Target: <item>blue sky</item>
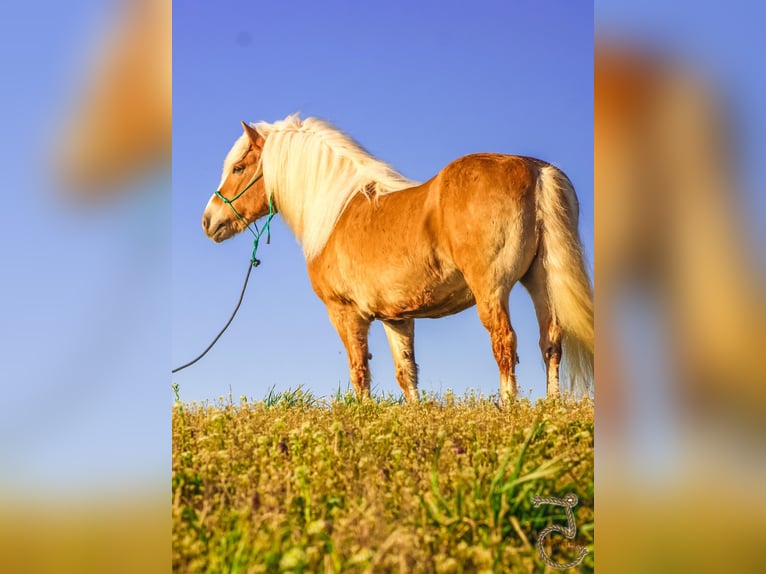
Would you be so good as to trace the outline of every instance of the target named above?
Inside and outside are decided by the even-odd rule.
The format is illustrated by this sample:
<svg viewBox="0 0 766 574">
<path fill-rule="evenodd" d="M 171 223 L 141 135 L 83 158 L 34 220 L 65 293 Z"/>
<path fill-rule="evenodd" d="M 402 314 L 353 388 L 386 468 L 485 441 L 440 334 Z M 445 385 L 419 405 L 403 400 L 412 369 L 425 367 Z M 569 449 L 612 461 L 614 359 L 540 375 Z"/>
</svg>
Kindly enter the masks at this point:
<svg viewBox="0 0 766 574">
<path fill-rule="evenodd" d="M 581 232 L 591 266 L 593 249 L 592 67 L 593 15 L 591 3 L 559 1 L 499 2 L 360 2 L 185 2 L 174 5 L 173 71 L 174 107 L 172 270 L 172 365 L 189 361 L 206 346 L 227 319 L 239 294 L 252 244 L 247 234 L 216 245 L 203 235 L 200 225 L 202 210 L 219 181 L 223 157 L 241 132 L 239 121 L 273 121 L 297 111 L 326 118 L 361 142 L 366 148 L 413 179 L 427 180 L 452 160 L 472 152 L 489 151 L 535 156 L 560 166 L 573 181 L 581 200 Z M 301 385 L 321 397 L 349 385 L 345 350 L 310 286 L 299 245 L 277 217 L 270 244 L 260 247 L 262 266 L 255 270 L 239 315 L 215 348 L 199 363 L 173 376 L 185 401 L 212 399 L 228 395 L 261 398 L 273 387 L 280 391 Z M 420 368 L 420 388 L 440 392 L 450 388 L 460 393 L 472 388 L 485 393 L 496 393 L 500 382 L 487 335 L 472 308 L 454 317 L 416 322 L 416 358 Z M 518 373 L 521 391 L 535 398 L 545 395 L 543 364 L 537 347 L 538 329 L 529 297 L 519 284 L 511 295 L 511 318 L 520 340 Z M 382 327 L 374 322 L 370 334 L 374 391 L 399 393 Z"/>
</svg>

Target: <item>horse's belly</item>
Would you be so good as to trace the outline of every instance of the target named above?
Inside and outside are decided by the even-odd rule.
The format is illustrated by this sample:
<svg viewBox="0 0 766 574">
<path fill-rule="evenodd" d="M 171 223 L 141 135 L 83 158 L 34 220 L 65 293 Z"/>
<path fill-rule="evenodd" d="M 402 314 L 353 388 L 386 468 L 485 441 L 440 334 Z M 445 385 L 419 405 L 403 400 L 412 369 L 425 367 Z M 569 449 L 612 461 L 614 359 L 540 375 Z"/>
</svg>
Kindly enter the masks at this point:
<svg viewBox="0 0 766 574">
<path fill-rule="evenodd" d="M 382 291 L 375 309 L 370 309 L 371 315 L 378 319 L 435 318 L 456 313 L 475 305 L 475 300 L 473 294 L 468 288 L 461 274 L 456 271 L 452 274 L 438 281 L 430 281 L 418 282 L 405 288 L 390 286 L 388 291 Z"/>
</svg>

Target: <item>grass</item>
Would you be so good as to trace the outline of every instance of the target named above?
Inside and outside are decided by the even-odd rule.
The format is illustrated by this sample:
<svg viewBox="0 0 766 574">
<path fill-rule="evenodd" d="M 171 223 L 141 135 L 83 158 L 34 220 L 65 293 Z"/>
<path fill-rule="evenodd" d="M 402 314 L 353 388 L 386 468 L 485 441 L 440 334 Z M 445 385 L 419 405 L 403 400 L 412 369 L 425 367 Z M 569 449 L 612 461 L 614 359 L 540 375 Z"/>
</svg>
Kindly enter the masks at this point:
<svg viewBox="0 0 766 574">
<path fill-rule="evenodd" d="M 173 570 L 183 572 L 550 572 L 535 548 L 539 532 L 553 524 L 567 526 L 564 508 L 551 505 L 532 506 L 532 495 L 561 497 L 572 491 L 580 498 L 574 510 L 578 531 L 572 541 L 555 532 L 546 536 L 546 553 L 560 564 L 574 558 L 578 545 L 590 549 L 579 570 L 593 572 L 593 406 L 591 401 L 520 401 L 507 409 L 499 409 L 491 399 L 473 395 L 457 397 L 448 391 L 443 397 L 424 396 L 420 404 L 409 405 L 392 396 L 362 401 L 340 391 L 325 400 L 299 389 L 285 392 L 270 391 L 263 401 L 220 399 L 214 404 L 184 404 L 177 399 L 173 412 Z"/>
</svg>

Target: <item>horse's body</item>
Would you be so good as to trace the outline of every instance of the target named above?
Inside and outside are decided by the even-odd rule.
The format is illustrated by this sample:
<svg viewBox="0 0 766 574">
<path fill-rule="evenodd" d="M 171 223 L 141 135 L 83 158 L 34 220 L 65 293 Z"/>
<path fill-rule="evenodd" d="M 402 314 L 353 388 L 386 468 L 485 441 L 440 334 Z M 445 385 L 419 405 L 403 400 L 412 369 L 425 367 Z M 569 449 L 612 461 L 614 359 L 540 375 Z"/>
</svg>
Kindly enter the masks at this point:
<svg viewBox="0 0 766 574">
<path fill-rule="evenodd" d="M 348 352 L 351 380 L 359 395 L 369 394 L 367 333 L 372 320 L 382 320 L 393 353 L 398 383 L 409 400 L 417 400 L 417 369 L 414 359 L 414 318 L 450 315 L 476 304 L 480 318 L 490 334 L 501 377 L 502 400 L 516 398 L 516 338 L 509 319 L 508 300 L 511 287 L 520 280 L 533 298 L 540 327 L 540 343 L 547 369 L 548 395 L 559 393 L 559 363 L 563 355 L 573 377 L 589 386 L 592 369 L 593 335 L 592 296 L 577 234 L 577 202 L 571 183 L 561 171 L 538 159 L 494 154 L 476 154 L 456 160 L 423 185 L 408 180 L 368 154 L 346 136 L 325 123 L 310 118 L 301 123 L 294 115 L 283 122 L 245 126 L 245 134 L 228 155 L 219 192 L 231 199 L 259 172 L 264 178 L 233 204 L 242 220 L 214 194 L 205 211 L 202 224 L 208 236 L 220 242 L 268 212 L 268 196 L 304 246 L 310 278 Z M 309 158 L 297 174 L 274 173 L 270 164 L 288 160 L 268 145 L 272 133 L 278 134 L 273 147 L 281 147 L 286 133 L 298 133 L 303 149 L 315 144 L 321 159 Z M 296 200 L 296 193 L 313 194 L 313 189 L 295 191 L 302 186 L 327 192 L 323 172 L 344 172 L 343 158 L 351 158 L 349 172 L 335 180 L 356 188 L 333 200 L 339 207 L 335 213 L 321 213 L 312 199 Z M 311 228 L 313 213 L 328 220 L 324 226 Z"/>
</svg>

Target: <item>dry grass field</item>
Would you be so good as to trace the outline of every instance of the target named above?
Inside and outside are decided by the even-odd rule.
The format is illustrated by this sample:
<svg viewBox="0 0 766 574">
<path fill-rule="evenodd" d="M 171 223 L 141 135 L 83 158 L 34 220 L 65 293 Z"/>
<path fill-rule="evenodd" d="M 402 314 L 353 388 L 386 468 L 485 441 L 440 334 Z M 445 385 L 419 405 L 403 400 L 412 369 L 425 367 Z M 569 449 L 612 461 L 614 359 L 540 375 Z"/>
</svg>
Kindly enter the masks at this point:
<svg viewBox="0 0 766 574">
<path fill-rule="evenodd" d="M 263 401 L 220 399 L 214 404 L 184 404 L 178 399 L 173 409 L 173 569 L 179 572 L 554 572 L 538 555 L 537 538 L 545 528 L 556 524 L 562 528 L 545 536 L 545 553 L 557 564 L 576 558 L 578 545 L 590 550 L 578 569 L 586 573 L 594 570 L 593 401 L 520 401 L 504 411 L 488 398 L 471 395 L 424 396 L 419 404 L 405 404 L 391 396 L 357 402 L 349 392 L 321 400 L 300 390 L 269 394 Z M 572 491 L 580 500 L 573 509 L 577 532 L 570 540 L 562 534 L 568 525 L 564 507 L 547 504 L 532 506 L 532 495 L 562 497 Z"/>
</svg>

